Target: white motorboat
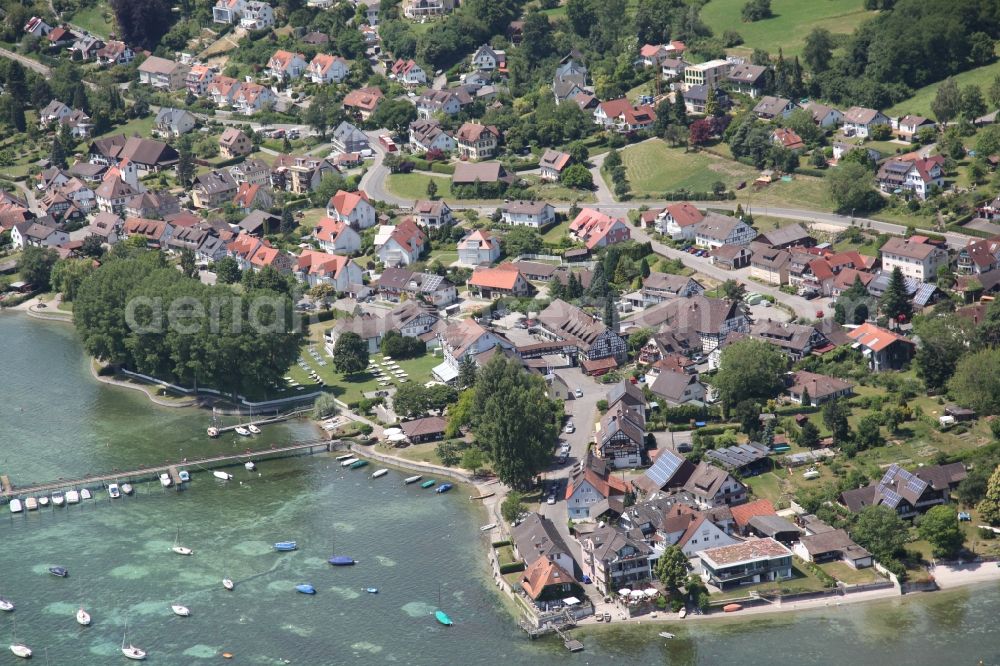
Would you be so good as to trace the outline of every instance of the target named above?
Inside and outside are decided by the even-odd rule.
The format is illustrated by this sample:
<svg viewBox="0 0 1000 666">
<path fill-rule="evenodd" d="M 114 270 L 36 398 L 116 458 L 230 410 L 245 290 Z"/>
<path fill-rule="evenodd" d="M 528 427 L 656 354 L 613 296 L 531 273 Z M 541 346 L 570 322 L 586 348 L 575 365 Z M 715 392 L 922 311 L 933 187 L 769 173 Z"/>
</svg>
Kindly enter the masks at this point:
<svg viewBox="0 0 1000 666">
<path fill-rule="evenodd" d="M 487 532 L 497 527 L 497 523 L 491 523 L 480 527 L 481 532 Z"/>
<path fill-rule="evenodd" d="M 23 658 L 30 658 L 32 655 L 32 650 L 28 646 L 21 644 L 15 643 L 10 645 L 10 649 L 13 654 L 18 657 Z"/>
<path fill-rule="evenodd" d="M 81 607 L 76 614 L 76 620 L 79 625 L 84 626 L 89 626 L 92 620 L 90 615 L 85 609 Z"/>
<path fill-rule="evenodd" d="M 32 511 L 37 510 L 38 506 L 37 499 L 33 497 L 29 497 L 24 501 L 25 507 L 28 511 Z"/>
<path fill-rule="evenodd" d="M 341 462 L 353 457 L 353 455 L 351 454 L 343 454 L 345 455 L 340 455 L 336 457 L 337 462 Z"/>
<path fill-rule="evenodd" d="M 250 432 L 247 428 L 240 426 L 235 427 L 235 431 L 238 435 L 248 437 L 252 434 Z"/>
<path fill-rule="evenodd" d="M 256 467 L 254 462 L 250 461 L 247 461 L 244 466 L 247 471 L 254 471 Z"/>
<path fill-rule="evenodd" d="M 78 504 L 80 501 L 80 495 L 78 491 L 74 490 L 69 490 L 71 491 L 67 491 L 65 496 L 67 504 Z"/>
<path fill-rule="evenodd" d="M 55 506 L 60 507 L 65 504 L 65 495 L 61 492 L 57 491 L 52 494 L 52 504 Z"/>
<path fill-rule="evenodd" d="M 348 467 L 354 463 L 357 462 L 358 459 L 354 457 L 350 457 L 341 461 L 341 466 L 344 467 Z"/>
<path fill-rule="evenodd" d="M 386 475 L 388 473 L 388 469 L 381 469 L 372 473 L 372 478 L 379 478 Z"/>
<path fill-rule="evenodd" d="M 120 498 L 121 494 L 119 486 L 117 483 L 112 483 L 108 485 L 108 493 L 111 499 Z"/>
<path fill-rule="evenodd" d="M 186 470 L 180 470 L 178 473 L 178 477 L 182 483 L 190 482 L 190 472 Z"/>
<path fill-rule="evenodd" d="M 251 434 L 255 434 L 253 435 L 261 434 L 261 430 L 258 426 L 251 424 L 247 426 L 247 428 Z"/>
<path fill-rule="evenodd" d="M 23 502 L 19 499 L 16 498 L 11 500 L 9 505 L 9 509 L 11 513 L 19 513 L 23 511 Z"/>
<path fill-rule="evenodd" d="M 125 495 L 129 495 L 133 494 L 134 490 L 133 486 L 129 483 L 123 483 L 120 488 Z"/>
<path fill-rule="evenodd" d="M 130 644 L 126 648 L 127 624 L 127 620 L 126 618 L 125 630 L 123 634 L 123 640 L 121 650 L 122 654 L 127 658 L 133 660 L 144 660 L 147 656 L 146 652 Z"/>
<path fill-rule="evenodd" d="M 175 615 L 182 617 L 188 617 L 191 613 L 189 608 L 185 606 L 176 604 L 170 606 Z"/>
<path fill-rule="evenodd" d="M 179 545 L 179 528 L 177 534 L 175 538 L 175 542 L 171 550 L 175 553 L 182 555 L 188 556 L 193 555 L 193 550 L 185 546 Z"/>
<path fill-rule="evenodd" d="M 38 499 L 39 506 L 43 508 L 48 506 L 50 502 L 50 501 L 48 496 L 40 496 Z"/>
<path fill-rule="evenodd" d="M 89 489 L 84 488 L 80 490 L 80 498 L 83 500 L 87 500 L 92 499 L 93 495 Z"/>
<path fill-rule="evenodd" d="M 224 578 L 222 581 L 223 587 L 227 590 L 231 591 L 234 590 L 234 582 L 228 578 Z"/>
<path fill-rule="evenodd" d="M 164 488 L 172 486 L 172 481 L 170 477 L 169 473 L 165 472 L 159 476 L 159 482 Z"/>
<path fill-rule="evenodd" d="M 15 609 L 14 603 L 4 598 L 0 598 L 0 611 L 10 612 Z"/>
<path fill-rule="evenodd" d="M 672 639 L 676 636 L 675 635 L 669 632 L 661 632 L 657 635 L 665 639 Z"/>
<path fill-rule="evenodd" d="M 232 475 L 226 472 L 221 471 L 213 471 L 213 476 L 218 479 L 227 481 L 232 479 Z"/>
<path fill-rule="evenodd" d="M 415 483 L 421 479 L 423 477 L 420 475 L 414 475 L 416 476 L 407 477 L 404 481 L 405 484 L 410 484 Z"/>
<path fill-rule="evenodd" d="M 686 618 L 687 612 L 686 608 L 681 608 L 678 613 L 678 618 L 682 619 Z"/>
</svg>

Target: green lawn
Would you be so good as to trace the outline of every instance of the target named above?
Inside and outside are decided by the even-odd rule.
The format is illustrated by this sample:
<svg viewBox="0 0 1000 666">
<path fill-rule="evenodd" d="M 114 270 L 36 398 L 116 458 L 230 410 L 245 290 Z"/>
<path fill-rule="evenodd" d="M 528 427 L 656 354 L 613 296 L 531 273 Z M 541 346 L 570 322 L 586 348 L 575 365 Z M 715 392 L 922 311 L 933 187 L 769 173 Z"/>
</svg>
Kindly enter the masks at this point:
<svg viewBox="0 0 1000 666">
<path fill-rule="evenodd" d="M 567 235 L 570 221 L 564 222 L 550 226 L 542 235 L 543 242 L 553 244 L 558 243 Z"/>
<path fill-rule="evenodd" d="M 805 38 L 814 27 L 823 27 L 835 34 L 849 34 L 866 19 L 877 13 L 865 11 L 860 0 L 816 0 L 811 2 L 800 0 L 772 0 L 771 6 L 774 17 L 753 23 L 742 23 L 741 10 L 746 0 L 711 0 L 700 10 L 700 17 L 705 24 L 711 27 L 714 34 L 720 35 L 727 30 L 735 31 L 742 36 L 747 54 L 754 48 L 761 48 L 776 56 L 780 47 L 785 57 L 800 55 L 803 49 Z"/>
<path fill-rule="evenodd" d="M 74 14 L 67 20 L 74 24 L 79 26 L 98 36 L 106 38 L 113 32 L 115 32 L 114 27 L 110 22 L 112 16 L 105 3 L 98 3 L 92 6 L 83 8 Z"/>
<path fill-rule="evenodd" d="M 430 252 L 426 260 L 428 264 L 432 263 L 435 261 L 440 261 L 445 267 L 457 261 L 459 257 L 457 250 L 451 244 L 442 249 L 435 249 Z"/>
<path fill-rule="evenodd" d="M 450 178 L 446 176 L 432 176 L 421 173 L 411 173 L 407 174 L 390 174 L 387 179 L 387 189 L 397 196 L 412 199 L 427 199 L 427 185 L 432 179 L 437 185 L 437 197 L 451 198 Z"/>
<path fill-rule="evenodd" d="M 305 229 L 313 229 L 319 222 L 322 218 L 326 217 L 326 210 L 323 208 L 312 208 L 302 211 L 303 215 L 301 219 L 298 220 L 299 226 Z"/>
<path fill-rule="evenodd" d="M 595 201 L 595 195 L 590 191 L 573 189 L 562 185 L 558 183 L 543 181 L 536 175 L 528 174 L 523 177 L 537 194 L 537 199 L 548 201 L 562 201 L 571 202 L 576 201 L 582 203 L 590 203 Z"/>
<path fill-rule="evenodd" d="M 821 581 L 805 567 L 803 563 L 797 557 L 793 559 L 793 578 L 785 580 L 742 586 L 716 594 L 712 594 L 711 600 L 716 601 L 746 597 L 752 590 L 762 594 L 777 593 L 790 594 L 804 592 L 814 592 L 826 589 Z"/>
<path fill-rule="evenodd" d="M 634 197 L 661 197 L 664 192 L 684 188 L 695 191 L 710 191 L 714 182 L 721 181 L 731 188 L 741 181 L 752 181 L 758 173 L 751 167 L 713 156 L 703 152 L 686 152 L 681 148 L 672 148 L 660 140 L 649 140 L 622 150 L 621 154 Z"/>
<path fill-rule="evenodd" d="M 930 105 L 933 100 L 940 83 L 934 83 L 919 89 L 909 98 L 888 109 L 885 113 L 890 116 L 900 116 L 906 114 L 920 115 L 932 118 L 934 117 L 930 109 Z M 979 85 L 985 94 L 994 77 L 1000 74 L 1000 61 L 964 72 L 953 77 L 956 83 L 961 87 L 971 84 Z"/>
<path fill-rule="evenodd" d="M 118 134 L 124 134 L 127 138 L 136 135 L 146 138 L 150 136 L 155 120 L 155 114 L 151 114 L 144 118 L 133 119 L 124 125 L 118 126 L 95 138 L 101 138 Z"/>
<path fill-rule="evenodd" d="M 827 574 L 844 583 L 849 585 L 870 583 L 881 580 L 874 568 L 870 567 L 857 570 L 842 562 L 832 562 L 819 565 Z"/>
<path fill-rule="evenodd" d="M 301 355 L 311 369 L 317 372 L 326 385 L 327 390 L 340 400 L 349 404 L 354 403 L 361 399 L 364 393 L 400 385 L 395 379 L 389 386 L 380 387 L 374 375 L 366 370 L 349 378 L 339 373 L 333 368 L 332 361 L 324 352 L 321 344 L 315 344 L 315 348 L 327 366 L 320 366 L 308 352 L 308 345 L 304 346 Z M 422 383 L 432 380 L 431 369 L 442 362 L 440 358 L 429 353 L 419 358 L 398 361 L 401 368 L 406 371 L 408 381 Z M 309 377 L 308 373 L 295 364 L 286 375 L 304 387 L 303 391 L 297 391 L 294 386 L 286 388 L 280 395 L 284 396 L 310 392 L 319 388 Z M 374 362 L 382 362 L 381 354 L 376 354 L 371 357 Z"/>
<path fill-rule="evenodd" d="M 747 480 L 755 497 L 770 500 L 773 504 L 777 505 L 782 493 L 781 492 L 779 478 L 772 472 L 755 476 Z"/>
</svg>

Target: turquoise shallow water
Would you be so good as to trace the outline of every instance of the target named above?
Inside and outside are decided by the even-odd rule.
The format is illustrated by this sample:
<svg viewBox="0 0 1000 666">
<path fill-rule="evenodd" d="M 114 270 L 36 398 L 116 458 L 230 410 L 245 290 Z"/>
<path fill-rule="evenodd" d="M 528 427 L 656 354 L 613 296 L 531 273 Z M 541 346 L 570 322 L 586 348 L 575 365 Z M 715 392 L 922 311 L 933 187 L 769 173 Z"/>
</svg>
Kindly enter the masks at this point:
<svg viewBox="0 0 1000 666">
<path fill-rule="evenodd" d="M 328 455 L 262 462 L 256 475 L 237 468 L 228 484 L 196 471 L 189 490 L 179 493 L 140 483 L 136 496 L 112 502 L 105 497 L 77 506 L 13 517 L 0 511 L 0 594 L 16 602 L 17 612 L 0 616 L 0 665 L 16 662 L 6 649 L 15 615 L 18 639 L 34 647 L 40 664 L 46 647 L 51 665 L 126 663 L 118 651 L 127 615 L 130 641 L 148 650 L 151 664 L 220 663 L 222 650 L 236 654 L 234 663 L 257 664 L 595 664 L 941 664 L 1000 664 L 1000 586 L 798 614 L 697 626 L 669 627 L 679 638 L 668 643 L 654 637 L 663 627 L 603 628 L 585 635 L 586 652 L 569 656 L 555 640 L 529 642 L 503 610 L 484 572 L 481 518 L 460 491 L 442 495 L 402 485 L 403 471 L 370 481 L 371 468 L 347 473 Z M 200 411 L 155 408 L 142 395 L 94 383 L 70 328 L 3 313 L 0 324 L 0 470 L 21 484 L 246 447 L 246 441 L 209 441 L 203 435 L 209 417 Z M 314 428 L 302 422 L 268 427 L 255 445 L 315 437 Z M 333 550 L 361 560 L 354 568 L 331 568 L 325 561 Z M 431 615 L 438 604 L 440 582 L 441 604 L 458 624 L 449 630 L 438 626 Z M 82 630 L 73 615 L 81 603 L 93 614 L 94 626 Z M 270 544 L 286 539 L 299 540 L 301 551 L 275 554 Z M 170 553 L 177 532 L 196 555 L 188 558 Z M 169 604 L 182 603 L 192 608 L 192 618 L 173 617 Z M 292 591 L 302 581 L 315 585 L 319 594 L 310 598 Z M 45 572 L 53 564 L 70 568 L 69 579 L 56 579 Z M 221 589 L 224 575 L 237 580 L 236 592 Z M 362 592 L 368 585 L 381 588 L 376 596 Z"/>
</svg>

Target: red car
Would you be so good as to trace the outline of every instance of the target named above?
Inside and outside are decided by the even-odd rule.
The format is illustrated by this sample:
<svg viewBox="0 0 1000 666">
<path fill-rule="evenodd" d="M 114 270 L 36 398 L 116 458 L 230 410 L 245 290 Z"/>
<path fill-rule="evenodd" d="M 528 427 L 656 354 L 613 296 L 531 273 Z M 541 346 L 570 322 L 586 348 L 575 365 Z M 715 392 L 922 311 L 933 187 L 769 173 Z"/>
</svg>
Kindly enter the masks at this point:
<svg viewBox="0 0 1000 666">
<path fill-rule="evenodd" d="M 822 310 L 817 310 L 815 313 L 816 318 L 819 319 L 823 319 L 825 315 L 824 311 Z"/>
</svg>

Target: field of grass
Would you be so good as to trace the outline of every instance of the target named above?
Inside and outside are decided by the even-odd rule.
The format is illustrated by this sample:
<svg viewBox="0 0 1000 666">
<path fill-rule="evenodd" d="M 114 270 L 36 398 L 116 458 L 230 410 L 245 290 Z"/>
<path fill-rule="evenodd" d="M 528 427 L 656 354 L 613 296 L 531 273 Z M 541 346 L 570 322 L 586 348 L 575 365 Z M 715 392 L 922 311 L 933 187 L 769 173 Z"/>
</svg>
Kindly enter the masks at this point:
<svg viewBox="0 0 1000 666">
<path fill-rule="evenodd" d="M 427 199 L 427 183 L 433 179 L 437 185 L 437 197 L 451 198 L 450 178 L 446 176 L 432 176 L 420 173 L 410 173 L 408 174 L 390 174 L 387 179 L 386 186 L 389 191 L 400 197 L 412 199 Z"/>
<path fill-rule="evenodd" d="M 523 177 L 537 194 L 538 200 L 590 203 L 595 201 L 595 196 L 591 191 L 573 189 L 556 183 L 541 181 L 538 176 L 529 174 Z"/>
<path fill-rule="evenodd" d="M 919 89 L 909 98 L 888 109 L 885 113 L 890 116 L 898 116 L 908 114 L 920 115 L 933 118 L 930 106 L 940 84 L 934 83 Z M 994 77 L 1000 74 L 1000 61 L 964 72 L 953 77 L 956 83 L 961 87 L 971 84 L 978 85 L 985 94 Z"/>
<path fill-rule="evenodd" d="M 621 155 L 634 196 L 639 197 L 661 197 L 664 192 L 684 188 L 695 191 L 710 191 L 714 182 L 721 181 L 730 189 L 742 181 L 751 181 L 758 175 L 752 167 L 729 161 L 701 152 L 686 152 L 681 148 L 673 148 L 659 140 L 651 140 L 622 149 Z"/>
<path fill-rule="evenodd" d="M 543 242 L 548 243 L 558 243 L 567 235 L 569 227 L 569 221 L 550 226 L 542 235 Z"/>
<path fill-rule="evenodd" d="M 842 562 L 831 562 L 819 565 L 825 572 L 836 579 L 849 585 L 871 583 L 880 579 L 873 567 L 856 570 Z"/>
<path fill-rule="evenodd" d="M 151 113 L 148 117 L 134 119 L 123 125 L 116 127 L 101 135 L 94 138 L 101 138 L 118 134 L 122 134 L 127 138 L 136 135 L 147 138 L 150 136 L 155 120 L 155 115 Z"/>
<path fill-rule="evenodd" d="M 106 4 L 104 3 L 98 3 L 95 5 L 84 8 L 72 15 L 68 20 L 72 23 L 98 36 L 106 38 L 113 32 L 115 32 L 113 24 L 110 21 L 112 16 Z"/>
<path fill-rule="evenodd" d="M 711 28 L 714 34 L 720 35 L 727 30 L 732 30 L 742 35 L 747 54 L 754 48 L 761 48 L 776 56 L 780 47 L 785 57 L 800 55 L 804 46 L 805 38 L 814 27 L 823 27 L 835 34 L 849 34 L 867 18 L 874 16 L 875 12 L 864 11 L 861 0 L 818 0 L 814 2 L 803 2 L 799 0 L 772 0 L 771 6 L 774 17 L 753 23 L 742 23 L 741 10 L 746 0 L 710 0 L 701 10 L 700 15 L 703 22 Z"/>
</svg>

